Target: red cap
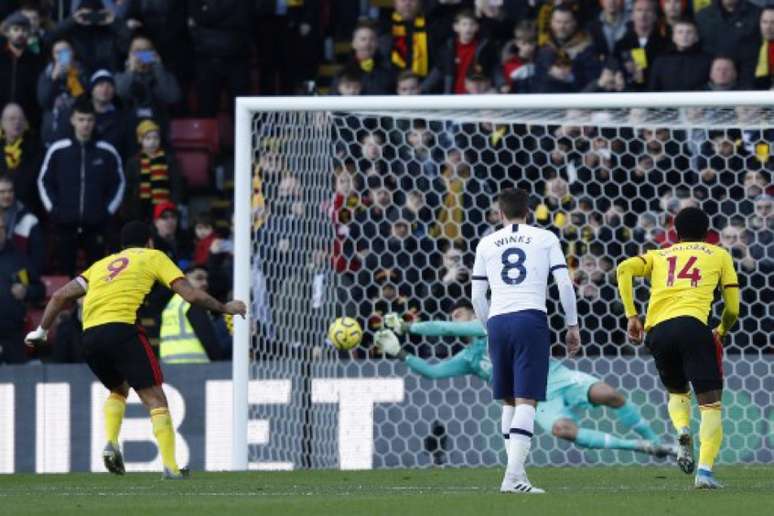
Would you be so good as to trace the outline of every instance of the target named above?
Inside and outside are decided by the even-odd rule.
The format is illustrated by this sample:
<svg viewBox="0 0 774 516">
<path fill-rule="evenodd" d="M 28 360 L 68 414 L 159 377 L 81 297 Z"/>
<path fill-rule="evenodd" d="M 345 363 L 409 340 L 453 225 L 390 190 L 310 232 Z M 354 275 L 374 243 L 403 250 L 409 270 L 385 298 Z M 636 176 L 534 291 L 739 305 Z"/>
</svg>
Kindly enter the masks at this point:
<svg viewBox="0 0 774 516">
<path fill-rule="evenodd" d="M 167 201 L 156 205 L 154 208 L 153 217 L 153 221 L 158 220 L 162 216 L 164 212 L 169 211 L 173 211 L 176 215 L 178 211 L 176 205 L 172 202 Z"/>
</svg>

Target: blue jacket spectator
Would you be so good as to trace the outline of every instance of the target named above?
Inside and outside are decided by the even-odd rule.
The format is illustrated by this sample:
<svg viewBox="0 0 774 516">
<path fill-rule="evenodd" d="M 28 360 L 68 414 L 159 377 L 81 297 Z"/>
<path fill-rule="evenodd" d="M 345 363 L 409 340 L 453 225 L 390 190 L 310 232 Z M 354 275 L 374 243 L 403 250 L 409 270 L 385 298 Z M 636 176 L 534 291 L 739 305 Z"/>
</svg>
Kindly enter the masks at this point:
<svg viewBox="0 0 774 516">
<path fill-rule="evenodd" d="M 103 255 L 104 249 L 104 232 L 111 216 L 119 209 L 124 195 L 125 181 L 121 158 L 111 144 L 93 138 L 95 122 L 94 108 L 89 98 L 81 97 L 76 102 L 71 119 L 75 136 L 54 142 L 48 149 L 43 162 L 38 180 L 39 193 L 45 210 L 49 213 L 55 228 L 55 234 L 59 240 L 56 250 L 60 260 L 59 266 L 61 271 L 74 276 L 78 248 L 84 246 L 89 264 Z"/>
</svg>

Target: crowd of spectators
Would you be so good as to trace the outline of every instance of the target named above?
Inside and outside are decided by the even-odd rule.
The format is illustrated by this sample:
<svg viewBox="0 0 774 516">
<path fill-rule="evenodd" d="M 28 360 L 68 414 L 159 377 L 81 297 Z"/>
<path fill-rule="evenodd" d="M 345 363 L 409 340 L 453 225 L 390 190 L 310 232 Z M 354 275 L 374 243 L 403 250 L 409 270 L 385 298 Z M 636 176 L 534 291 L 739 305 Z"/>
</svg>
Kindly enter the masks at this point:
<svg viewBox="0 0 774 516">
<path fill-rule="evenodd" d="M 508 123 L 433 121 L 341 118 L 334 197 L 324 207 L 335 224 L 334 267 L 347 293 L 338 301 L 359 300 L 351 308 L 375 330 L 386 312 L 397 311 L 412 319 L 445 318 L 455 301 L 466 296 L 476 242 L 500 223 L 494 193 L 507 186 L 519 186 L 532 192 L 532 222 L 558 234 L 577 288 L 587 353 L 621 353 L 627 341 L 621 324 L 622 308 L 616 297 L 615 264 L 623 258 L 676 243 L 673 217 L 685 206 L 701 206 L 710 216 L 713 225 L 706 241 L 729 248 L 739 271 L 745 309 L 743 330 L 734 334 L 732 349 L 768 349 L 772 321 L 767 307 L 771 302 L 771 275 L 774 270 L 774 221 L 771 217 L 772 195 L 770 142 L 757 130 L 702 129 L 702 135 L 685 122 L 687 115 L 697 124 L 712 127 L 715 113 L 707 108 L 701 114 L 678 110 L 662 114 L 661 126 L 641 126 L 634 109 L 622 120 L 593 123 L 589 111 L 567 112 L 563 125 L 548 122 Z M 451 348 L 426 349 L 426 339 L 418 354 L 442 354 Z M 747 114 L 740 110 L 731 123 L 742 123 Z M 556 307 L 553 327 L 562 328 Z"/>
<path fill-rule="evenodd" d="M 72 276 L 86 264 L 116 247 L 115 230 L 124 220 L 141 219 L 153 225 L 156 245 L 182 266 L 206 267 L 210 292 L 222 298 L 229 296 L 233 245 L 231 213 L 208 209 L 209 196 L 190 191 L 170 143 L 170 122 L 175 118 L 229 116 L 234 96 L 291 94 L 372 95 L 674 91 L 772 89 L 774 74 L 774 10 L 763 0 L 414 0 L 11 0 L 0 3 L 0 139 L 5 151 L 0 163 L 0 326 L 14 343 L 0 342 L 0 363 L 25 361 L 19 338 L 30 321 L 26 308 L 39 307 L 45 296 L 42 275 Z M 576 124 L 544 125 L 455 124 L 418 119 L 347 126 L 335 173 L 335 197 L 326 205 L 336 230 L 332 264 L 351 299 L 366 299 L 356 310 L 375 325 L 387 309 L 421 316 L 445 314 L 452 302 L 465 294 L 472 245 L 498 221 L 492 194 L 507 182 L 524 184 L 534 193 L 535 220 L 561 234 L 572 262 L 583 309 L 608 331 L 614 324 L 608 301 L 614 298 L 610 276 L 616 260 L 627 253 L 675 242 L 670 217 L 680 207 L 695 202 L 713 214 L 713 239 L 732 249 L 741 268 L 754 280 L 772 266 L 770 157 L 771 129 L 744 129 L 761 113 L 740 108 L 735 116 L 741 130 L 642 128 L 633 110 L 630 125 L 607 131 Z M 269 239 L 277 258 L 298 243 L 285 232 L 305 216 L 301 182 L 266 150 L 257 165 L 263 172 L 267 232 L 283 236 Z M 141 316 L 154 336 L 168 293 L 153 292 Z M 268 306 L 282 307 L 280 292 L 298 292 L 302 287 L 267 274 Z M 317 249 L 309 259 L 310 271 L 319 271 L 327 250 Z M 324 63 L 338 70 L 327 84 Z M 709 120 L 708 112 L 693 112 L 698 120 Z"/>
</svg>

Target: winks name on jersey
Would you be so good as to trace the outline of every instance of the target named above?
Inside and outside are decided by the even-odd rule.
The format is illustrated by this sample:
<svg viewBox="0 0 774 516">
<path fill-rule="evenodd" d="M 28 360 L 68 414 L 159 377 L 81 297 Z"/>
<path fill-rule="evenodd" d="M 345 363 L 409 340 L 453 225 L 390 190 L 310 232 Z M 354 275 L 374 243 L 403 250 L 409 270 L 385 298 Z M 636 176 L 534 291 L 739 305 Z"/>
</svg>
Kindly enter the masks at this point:
<svg viewBox="0 0 774 516">
<path fill-rule="evenodd" d="M 532 237 L 524 235 L 511 235 L 506 238 L 494 241 L 494 245 L 497 247 L 501 247 L 505 245 L 512 244 L 530 244 L 532 241 Z"/>
</svg>

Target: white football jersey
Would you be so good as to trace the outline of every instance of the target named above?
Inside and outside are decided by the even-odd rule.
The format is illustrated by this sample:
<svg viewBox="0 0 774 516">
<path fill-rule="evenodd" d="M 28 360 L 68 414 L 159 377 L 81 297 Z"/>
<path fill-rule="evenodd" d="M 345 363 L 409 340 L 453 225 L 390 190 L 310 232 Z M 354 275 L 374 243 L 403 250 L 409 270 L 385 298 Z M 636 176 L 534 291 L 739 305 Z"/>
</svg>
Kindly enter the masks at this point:
<svg viewBox="0 0 774 516">
<path fill-rule="evenodd" d="M 567 268 L 566 260 L 557 237 L 549 231 L 525 224 L 510 224 L 495 232 L 482 238 L 477 245 L 472 281 L 487 280 L 491 291 L 489 317 L 524 310 L 535 309 L 547 312 L 546 299 L 549 273 L 558 268 Z"/>
</svg>

